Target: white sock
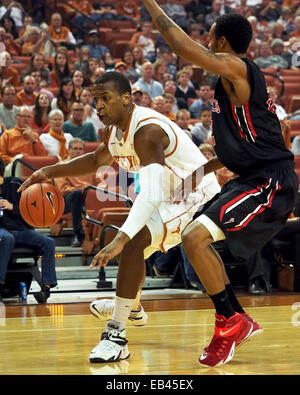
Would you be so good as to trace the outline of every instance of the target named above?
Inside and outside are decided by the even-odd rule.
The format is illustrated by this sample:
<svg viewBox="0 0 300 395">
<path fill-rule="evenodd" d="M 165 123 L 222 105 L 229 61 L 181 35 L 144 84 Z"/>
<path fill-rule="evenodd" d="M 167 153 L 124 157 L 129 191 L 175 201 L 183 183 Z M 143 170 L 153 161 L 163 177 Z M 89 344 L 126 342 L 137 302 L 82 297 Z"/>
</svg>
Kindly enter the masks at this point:
<svg viewBox="0 0 300 395">
<path fill-rule="evenodd" d="M 140 308 L 140 301 L 142 290 L 141 288 L 138 292 L 132 307 L 132 311 L 138 311 Z"/>
<path fill-rule="evenodd" d="M 111 320 L 120 323 L 122 327 L 126 328 L 127 321 L 131 311 L 135 299 L 129 299 L 118 297 L 116 296 L 115 300 L 115 304 L 113 313 L 112 318 Z"/>
</svg>

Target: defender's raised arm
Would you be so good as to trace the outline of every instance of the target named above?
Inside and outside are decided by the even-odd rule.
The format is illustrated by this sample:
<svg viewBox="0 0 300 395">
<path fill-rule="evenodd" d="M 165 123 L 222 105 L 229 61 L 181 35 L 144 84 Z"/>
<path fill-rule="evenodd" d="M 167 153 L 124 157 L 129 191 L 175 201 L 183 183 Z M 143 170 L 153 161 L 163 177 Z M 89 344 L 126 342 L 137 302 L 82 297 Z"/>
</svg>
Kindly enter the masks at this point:
<svg viewBox="0 0 300 395">
<path fill-rule="evenodd" d="M 230 53 L 224 48 L 227 44 L 226 40 L 222 35 L 218 39 L 218 50 L 217 52 L 211 47 L 213 39 L 213 26 L 210 32 L 210 49 L 208 49 L 191 39 L 177 24 L 172 21 L 157 3 L 155 0 L 143 0 L 144 3 L 155 24 L 165 40 L 175 53 L 195 65 L 197 65 L 204 69 L 208 72 L 220 75 L 227 78 L 231 81 L 246 75 L 246 69 L 243 63 L 236 55 L 234 50 Z"/>
</svg>

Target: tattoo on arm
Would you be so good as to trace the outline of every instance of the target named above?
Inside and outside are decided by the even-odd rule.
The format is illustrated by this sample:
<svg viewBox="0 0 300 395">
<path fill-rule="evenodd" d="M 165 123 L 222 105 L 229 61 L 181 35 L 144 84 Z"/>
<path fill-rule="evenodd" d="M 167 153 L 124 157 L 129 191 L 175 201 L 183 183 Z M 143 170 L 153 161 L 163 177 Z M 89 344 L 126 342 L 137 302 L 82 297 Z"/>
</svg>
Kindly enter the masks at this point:
<svg viewBox="0 0 300 395">
<path fill-rule="evenodd" d="M 158 27 L 161 32 L 164 32 L 168 30 L 172 27 L 173 24 L 172 23 L 169 19 L 169 18 L 164 15 L 161 15 L 156 18 L 156 23 Z"/>
</svg>

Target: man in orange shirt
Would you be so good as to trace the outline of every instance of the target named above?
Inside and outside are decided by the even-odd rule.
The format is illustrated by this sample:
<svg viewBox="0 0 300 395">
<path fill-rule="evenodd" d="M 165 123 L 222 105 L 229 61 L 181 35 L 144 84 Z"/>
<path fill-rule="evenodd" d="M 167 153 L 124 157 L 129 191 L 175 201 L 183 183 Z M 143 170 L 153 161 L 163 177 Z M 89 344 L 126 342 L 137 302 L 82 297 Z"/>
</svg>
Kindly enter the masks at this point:
<svg viewBox="0 0 300 395">
<path fill-rule="evenodd" d="M 12 129 L 8 130 L 1 135 L 0 142 L 0 156 L 4 161 L 6 165 L 5 176 L 11 176 L 11 170 L 14 159 L 27 155 L 34 156 L 48 156 L 48 153 L 41 141 L 38 134 L 29 127 L 29 124 L 32 118 L 32 111 L 26 107 L 20 107 L 18 112 L 16 115 L 16 126 Z"/>
<path fill-rule="evenodd" d="M 86 0 L 69 0 L 67 5 L 64 6 L 65 10 L 68 14 L 70 16 L 75 13 L 75 16 L 79 16 L 82 14 L 81 13 L 87 16 L 95 11 L 91 4 Z M 76 12 L 77 9 L 80 12 Z"/>
<path fill-rule="evenodd" d="M 125 0 L 116 4 L 116 8 L 117 14 L 131 18 L 136 21 L 138 21 L 141 17 L 140 11 L 140 7 L 138 6 L 134 0 Z"/>
<path fill-rule="evenodd" d="M 35 78 L 30 75 L 29 75 L 24 78 L 23 87 L 23 89 L 17 93 L 16 98 L 16 103 L 14 103 L 18 106 L 24 106 L 33 107 L 35 104 L 35 102 L 37 95 L 34 93 L 36 86 Z"/>
<path fill-rule="evenodd" d="M 6 32 L 4 28 L 2 26 L 0 29 L 0 42 L 5 46 L 5 50 L 11 54 L 13 56 L 22 54 L 22 48 L 13 38 L 12 34 Z"/>
<path fill-rule="evenodd" d="M 20 77 L 18 73 L 14 68 L 10 66 L 11 64 L 11 56 L 9 52 L 5 51 L 0 54 L 0 67 L 2 82 L 2 86 L 12 85 L 16 87 L 17 86 L 19 85 L 20 81 Z M 1 27 L 0 29 L 0 36 L 1 34 Z"/>
<path fill-rule="evenodd" d="M 62 26 L 62 18 L 60 14 L 58 13 L 53 13 L 51 16 L 50 24 L 48 28 L 50 35 L 51 41 L 55 46 L 56 47 L 61 46 L 65 46 L 68 50 L 76 49 L 76 41 L 73 35 L 68 27 L 64 26 Z"/>
<path fill-rule="evenodd" d="M 69 0 L 68 5 L 64 5 L 65 11 L 67 13 L 68 17 L 73 19 L 73 23 L 77 26 L 77 32 L 76 36 L 77 40 L 84 40 L 84 28 L 91 24 L 91 20 L 90 20 L 89 16 L 96 12 L 96 11 L 90 3 L 89 1 L 85 0 Z"/>
</svg>

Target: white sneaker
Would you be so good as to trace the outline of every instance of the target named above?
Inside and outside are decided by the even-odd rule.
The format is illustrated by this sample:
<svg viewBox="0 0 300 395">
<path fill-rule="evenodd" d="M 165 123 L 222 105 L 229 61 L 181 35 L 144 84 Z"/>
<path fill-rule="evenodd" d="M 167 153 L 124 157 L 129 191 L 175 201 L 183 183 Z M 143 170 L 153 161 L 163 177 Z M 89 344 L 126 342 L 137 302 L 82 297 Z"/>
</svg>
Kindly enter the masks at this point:
<svg viewBox="0 0 300 395">
<path fill-rule="evenodd" d="M 115 301 L 110 299 L 101 299 L 103 300 L 98 300 L 91 302 L 90 306 L 90 310 L 93 315 L 101 320 L 106 321 L 110 320 L 112 317 Z M 148 317 L 142 306 L 140 304 L 140 309 L 137 311 L 132 310 L 128 318 L 134 326 L 143 326 L 147 324 Z"/>
<path fill-rule="evenodd" d="M 114 329 L 110 329 L 102 333 L 101 339 L 97 346 L 91 351 L 89 358 L 90 362 L 94 363 L 98 363 L 117 362 L 121 360 L 127 359 L 130 355 L 127 344 L 126 335 L 125 329 L 120 330 Z"/>
</svg>

